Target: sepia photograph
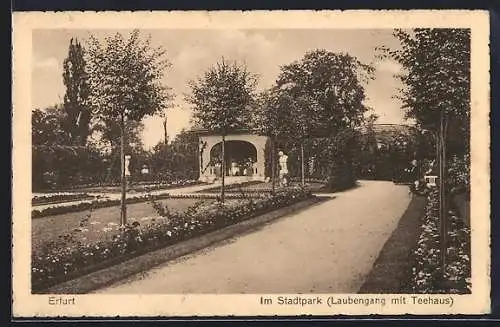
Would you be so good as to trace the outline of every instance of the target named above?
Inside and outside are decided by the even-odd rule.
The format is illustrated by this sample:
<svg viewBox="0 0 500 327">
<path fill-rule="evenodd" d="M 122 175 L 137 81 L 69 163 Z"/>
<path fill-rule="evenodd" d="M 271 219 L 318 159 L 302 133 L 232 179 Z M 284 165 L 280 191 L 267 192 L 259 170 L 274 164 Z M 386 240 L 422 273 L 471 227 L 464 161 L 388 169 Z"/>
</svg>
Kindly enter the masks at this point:
<svg viewBox="0 0 500 327">
<path fill-rule="evenodd" d="M 485 313 L 489 311 L 489 137 L 488 14 L 483 12 L 393 12 L 394 23 L 390 23 L 385 12 L 280 12 L 162 13 L 29 13 L 14 15 L 13 54 L 14 143 L 13 156 L 13 257 L 14 309 L 22 316 L 74 316 L 295 315 L 310 314 Z"/>
</svg>

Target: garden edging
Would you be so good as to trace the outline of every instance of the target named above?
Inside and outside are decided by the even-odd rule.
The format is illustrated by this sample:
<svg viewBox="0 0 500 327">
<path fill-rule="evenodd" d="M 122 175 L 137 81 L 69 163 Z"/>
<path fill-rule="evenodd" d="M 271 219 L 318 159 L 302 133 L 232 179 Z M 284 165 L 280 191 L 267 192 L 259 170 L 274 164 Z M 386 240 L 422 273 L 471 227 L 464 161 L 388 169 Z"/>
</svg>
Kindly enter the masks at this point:
<svg viewBox="0 0 500 327">
<path fill-rule="evenodd" d="M 36 292 L 38 294 L 85 294 L 112 284 L 118 281 L 184 255 L 200 250 L 206 247 L 252 230 L 261 226 L 269 222 L 318 203 L 322 200 L 316 197 L 313 197 L 296 203 L 289 206 L 277 209 L 240 222 L 206 234 L 193 238 L 156 250 L 137 256 L 112 266 L 53 286 L 43 291 Z"/>
</svg>

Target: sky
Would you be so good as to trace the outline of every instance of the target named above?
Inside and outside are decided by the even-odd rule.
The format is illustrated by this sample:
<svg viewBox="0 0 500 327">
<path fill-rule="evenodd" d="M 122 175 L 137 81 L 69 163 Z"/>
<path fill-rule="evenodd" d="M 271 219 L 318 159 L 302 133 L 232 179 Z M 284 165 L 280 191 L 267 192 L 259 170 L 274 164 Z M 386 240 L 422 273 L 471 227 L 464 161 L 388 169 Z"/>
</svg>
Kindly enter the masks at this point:
<svg viewBox="0 0 500 327">
<path fill-rule="evenodd" d="M 287 29 L 265 30 L 230 30 L 226 29 L 210 30 L 166 30 L 140 30 L 144 37 L 151 35 L 152 46 L 162 46 L 166 51 L 166 56 L 172 65 L 165 72 L 163 82 L 172 89 L 175 96 L 172 107 L 168 112 L 167 130 L 171 140 L 182 128 L 190 129 L 191 108 L 184 101 L 184 94 L 189 91 L 187 82 L 199 76 L 222 57 L 246 64 L 249 70 L 259 76 L 258 89 L 264 89 L 272 85 L 277 77 L 281 66 L 301 59 L 308 50 L 324 49 L 336 52 L 346 52 L 365 63 L 373 64 L 376 69 L 375 79 L 365 86 L 367 98 L 366 102 L 379 116 L 378 123 L 405 123 L 400 102 L 394 98 L 401 83 L 393 76 L 401 70 L 401 66 L 392 60 L 377 60 L 375 48 L 381 46 L 398 47 L 398 42 L 392 35 L 392 30 Z M 63 60 L 67 56 L 70 39 L 77 37 L 84 46 L 90 34 L 100 38 L 117 32 L 128 34 L 129 30 L 87 30 L 79 29 L 65 30 L 61 29 L 55 30 L 34 30 L 32 41 L 32 109 L 41 109 L 62 102 L 65 90 L 62 79 Z M 162 117 L 148 117 L 143 120 L 145 127 L 142 137 L 145 148 L 150 148 L 163 139 Z"/>
</svg>

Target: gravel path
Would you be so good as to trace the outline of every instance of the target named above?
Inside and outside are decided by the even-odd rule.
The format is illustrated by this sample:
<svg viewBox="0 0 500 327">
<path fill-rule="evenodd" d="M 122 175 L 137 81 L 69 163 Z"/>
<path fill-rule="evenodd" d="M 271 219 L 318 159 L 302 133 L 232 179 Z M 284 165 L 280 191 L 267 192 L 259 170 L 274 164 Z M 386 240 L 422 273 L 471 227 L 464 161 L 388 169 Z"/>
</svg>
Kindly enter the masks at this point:
<svg viewBox="0 0 500 327">
<path fill-rule="evenodd" d="M 175 260 L 96 292 L 103 293 L 139 294 L 222 293 L 357 293 L 384 244 L 395 228 L 411 199 L 406 186 L 398 186 L 390 182 L 370 181 L 363 181 L 358 188 L 337 194 L 335 198 L 262 227 L 260 230 L 237 237 L 224 243 Z"/>
</svg>

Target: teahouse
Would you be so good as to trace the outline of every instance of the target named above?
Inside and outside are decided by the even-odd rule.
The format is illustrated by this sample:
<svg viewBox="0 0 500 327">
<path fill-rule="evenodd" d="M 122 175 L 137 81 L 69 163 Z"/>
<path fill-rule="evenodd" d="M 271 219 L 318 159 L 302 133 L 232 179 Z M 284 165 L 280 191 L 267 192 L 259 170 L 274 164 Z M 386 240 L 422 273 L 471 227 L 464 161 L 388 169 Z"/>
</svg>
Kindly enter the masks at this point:
<svg viewBox="0 0 500 327">
<path fill-rule="evenodd" d="M 226 178 L 244 181 L 259 180 L 263 181 L 266 177 L 265 174 L 266 148 L 269 138 L 250 130 L 236 130 L 225 136 L 225 174 Z M 194 129 L 190 132 L 197 134 L 199 138 L 199 181 L 212 182 L 221 178 L 222 174 L 222 139 L 221 135 L 204 129 Z"/>
</svg>

